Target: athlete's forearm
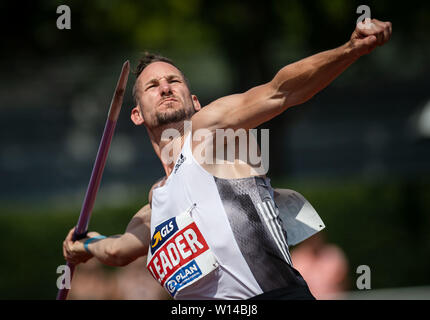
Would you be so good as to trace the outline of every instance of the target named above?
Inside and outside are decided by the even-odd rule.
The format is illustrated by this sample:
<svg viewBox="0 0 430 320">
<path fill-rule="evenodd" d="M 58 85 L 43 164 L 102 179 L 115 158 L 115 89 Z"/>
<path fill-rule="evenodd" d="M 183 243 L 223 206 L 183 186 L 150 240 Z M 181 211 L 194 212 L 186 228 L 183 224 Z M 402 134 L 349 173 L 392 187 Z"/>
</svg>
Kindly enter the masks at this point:
<svg viewBox="0 0 430 320">
<path fill-rule="evenodd" d="M 148 204 L 146 205 L 137 212 L 129 223 L 124 234 L 112 236 L 104 239 L 93 241 L 88 244 L 88 248 L 93 256 L 103 263 L 112 266 L 125 266 L 138 258 L 147 254 L 150 241 L 150 220 L 151 210 Z"/>
<path fill-rule="evenodd" d="M 99 240 L 92 242 L 88 244 L 88 248 L 92 255 L 102 263 L 111 266 L 122 266 L 128 264 L 129 260 L 126 256 L 122 254 L 121 245 L 121 235 L 112 236 Z"/>
<path fill-rule="evenodd" d="M 113 236 L 100 240 L 89 243 L 88 246 L 89 251 L 93 254 L 93 256 L 103 263 L 112 266 L 124 266 L 132 262 L 138 258 L 147 254 L 149 245 L 149 229 L 147 225 L 132 220 L 125 234 Z"/>
<path fill-rule="evenodd" d="M 306 58 L 286 66 L 277 73 L 272 82 L 279 94 L 284 96 L 284 108 L 303 103 L 305 102 L 327 86 L 359 57 L 351 48 L 349 42 L 340 47 L 322 52 Z"/>
</svg>

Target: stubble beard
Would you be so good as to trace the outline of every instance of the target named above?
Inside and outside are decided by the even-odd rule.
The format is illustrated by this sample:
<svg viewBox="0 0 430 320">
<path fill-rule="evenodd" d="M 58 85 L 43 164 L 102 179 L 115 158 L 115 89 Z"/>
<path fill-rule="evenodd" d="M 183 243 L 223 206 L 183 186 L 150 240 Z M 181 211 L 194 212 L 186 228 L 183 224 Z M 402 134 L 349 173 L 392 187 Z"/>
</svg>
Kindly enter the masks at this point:
<svg viewBox="0 0 430 320">
<path fill-rule="evenodd" d="M 189 108 L 183 107 L 178 109 L 174 107 L 174 102 L 168 102 L 166 103 L 165 103 L 167 108 L 163 111 L 158 110 L 156 114 L 157 121 L 159 126 L 162 126 L 186 120 L 190 118 L 193 112 L 188 111 L 186 110 L 191 108 Z"/>
</svg>

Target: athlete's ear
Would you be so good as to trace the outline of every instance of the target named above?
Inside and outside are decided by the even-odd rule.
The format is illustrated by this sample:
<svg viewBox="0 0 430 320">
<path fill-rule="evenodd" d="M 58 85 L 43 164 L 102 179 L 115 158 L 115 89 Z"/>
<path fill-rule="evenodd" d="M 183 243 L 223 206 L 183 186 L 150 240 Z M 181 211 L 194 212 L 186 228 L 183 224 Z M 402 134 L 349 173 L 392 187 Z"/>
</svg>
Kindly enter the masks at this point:
<svg viewBox="0 0 430 320">
<path fill-rule="evenodd" d="M 140 125 L 144 123 L 144 120 L 142 115 L 141 110 L 139 106 L 137 106 L 133 108 L 131 112 L 131 119 L 135 125 Z"/>
<path fill-rule="evenodd" d="M 191 95 L 193 103 L 194 108 L 197 113 L 200 109 L 201 111 L 201 105 L 196 95 Z"/>
</svg>

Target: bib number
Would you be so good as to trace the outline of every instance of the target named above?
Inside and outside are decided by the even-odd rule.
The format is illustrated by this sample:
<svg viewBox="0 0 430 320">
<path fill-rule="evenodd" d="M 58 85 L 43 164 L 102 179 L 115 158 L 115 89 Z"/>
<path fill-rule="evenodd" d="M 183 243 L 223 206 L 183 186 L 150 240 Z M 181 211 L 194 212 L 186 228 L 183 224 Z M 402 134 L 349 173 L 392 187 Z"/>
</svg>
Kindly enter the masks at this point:
<svg viewBox="0 0 430 320">
<path fill-rule="evenodd" d="M 147 267 L 153 276 L 169 293 L 173 298 L 181 290 L 204 277 L 217 268 L 218 264 L 206 241 L 192 218 L 190 213 L 195 208 L 194 204 L 190 209 L 178 216 L 167 220 L 156 226 L 153 233 L 147 261 Z"/>
</svg>

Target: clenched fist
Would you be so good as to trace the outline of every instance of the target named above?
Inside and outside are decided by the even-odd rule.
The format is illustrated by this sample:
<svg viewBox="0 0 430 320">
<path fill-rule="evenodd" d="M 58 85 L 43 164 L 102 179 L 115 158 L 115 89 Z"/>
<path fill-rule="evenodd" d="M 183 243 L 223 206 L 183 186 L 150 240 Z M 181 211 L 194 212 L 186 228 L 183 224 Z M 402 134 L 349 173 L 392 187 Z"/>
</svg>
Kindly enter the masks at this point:
<svg viewBox="0 0 430 320">
<path fill-rule="evenodd" d="M 384 45 L 390 38 L 392 33 L 392 26 L 391 22 L 384 22 L 374 19 L 365 19 L 364 21 L 357 23 L 356 28 L 352 34 L 350 40 L 350 46 L 352 50 L 357 56 L 361 56 L 370 53 L 375 47 Z"/>
<path fill-rule="evenodd" d="M 84 243 L 87 239 L 100 235 L 99 233 L 95 232 L 89 232 L 88 237 L 77 241 L 73 241 L 73 236 L 75 228 L 72 228 L 69 232 L 66 238 L 63 243 L 63 253 L 65 260 L 76 265 L 80 263 L 84 263 L 94 256 L 85 250 Z"/>
</svg>

